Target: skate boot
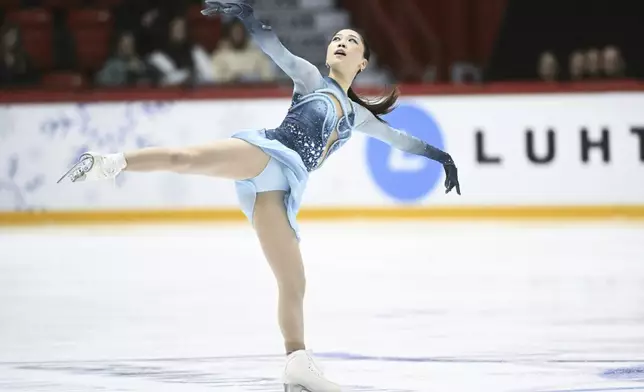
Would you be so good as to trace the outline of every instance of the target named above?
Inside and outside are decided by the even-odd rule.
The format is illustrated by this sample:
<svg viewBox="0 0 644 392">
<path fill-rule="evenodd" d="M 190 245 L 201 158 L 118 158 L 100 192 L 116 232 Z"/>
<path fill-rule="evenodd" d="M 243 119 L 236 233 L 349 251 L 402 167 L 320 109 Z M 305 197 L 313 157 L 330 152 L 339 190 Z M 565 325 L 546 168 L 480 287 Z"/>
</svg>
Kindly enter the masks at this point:
<svg viewBox="0 0 644 392">
<path fill-rule="evenodd" d="M 287 361 L 283 376 L 284 388 L 285 392 L 341 392 L 340 388 L 337 384 L 333 383 L 325 378 L 322 372 L 315 363 L 310 352 L 303 350 L 299 350 L 292 353 L 287 357 Z"/>
<path fill-rule="evenodd" d="M 56 182 L 59 183 L 66 178 L 73 182 L 91 181 L 111 179 L 115 178 L 125 167 L 126 163 L 122 154 L 115 154 L 103 155 L 93 152 L 88 152 L 81 155 L 77 163 Z"/>
</svg>

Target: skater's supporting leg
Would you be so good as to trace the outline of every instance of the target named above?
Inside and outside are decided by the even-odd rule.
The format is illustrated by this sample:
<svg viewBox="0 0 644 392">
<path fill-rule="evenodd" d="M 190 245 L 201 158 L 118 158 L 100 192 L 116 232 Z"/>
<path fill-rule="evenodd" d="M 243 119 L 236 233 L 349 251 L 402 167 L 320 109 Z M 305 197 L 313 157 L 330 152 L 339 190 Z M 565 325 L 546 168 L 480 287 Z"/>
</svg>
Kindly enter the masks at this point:
<svg viewBox="0 0 644 392">
<path fill-rule="evenodd" d="M 257 193 L 254 214 L 254 225 L 263 251 L 276 278 L 279 291 L 278 310 L 278 318 L 285 344 L 287 354 L 299 350 L 305 349 L 304 338 L 303 305 L 306 284 L 303 263 L 298 241 L 289 223 L 284 203 L 285 192 L 280 191 Z"/>
<path fill-rule="evenodd" d="M 288 354 L 283 380 L 285 384 L 285 389 L 289 392 L 301 391 L 322 392 L 340 392 L 339 386 L 328 380 L 316 365 L 310 353 L 305 350 L 304 336 L 303 305 L 306 283 L 302 257 L 297 239 L 288 220 L 284 202 L 285 193 L 281 190 L 257 193 L 254 214 L 254 224 L 263 250 L 277 280 L 279 291 L 278 309 L 279 323 L 285 343 L 285 349 Z"/>
</svg>

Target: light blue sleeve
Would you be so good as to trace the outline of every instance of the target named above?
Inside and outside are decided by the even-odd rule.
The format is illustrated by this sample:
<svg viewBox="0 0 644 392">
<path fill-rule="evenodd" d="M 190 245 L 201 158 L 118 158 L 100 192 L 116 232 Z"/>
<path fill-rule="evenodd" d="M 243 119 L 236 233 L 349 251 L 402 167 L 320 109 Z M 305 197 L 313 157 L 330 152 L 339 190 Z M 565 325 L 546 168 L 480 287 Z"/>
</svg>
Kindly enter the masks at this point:
<svg viewBox="0 0 644 392">
<path fill-rule="evenodd" d="M 353 103 L 355 114 L 355 122 L 354 130 L 360 132 L 384 142 L 399 150 L 412 154 L 419 155 L 439 162 L 443 164 L 453 164 L 451 156 L 445 152 L 416 137 L 401 130 L 396 129 L 381 121 L 368 110 L 362 106 Z"/>
<path fill-rule="evenodd" d="M 291 53 L 281 42 L 270 26 L 265 25 L 252 14 L 242 19 L 243 23 L 254 40 L 264 53 L 270 57 L 280 69 L 281 69 L 293 80 L 295 88 L 295 92 L 305 94 L 312 92 L 323 86 L 324 80 L 317 67 L 305 60 Z"/>
</svg>

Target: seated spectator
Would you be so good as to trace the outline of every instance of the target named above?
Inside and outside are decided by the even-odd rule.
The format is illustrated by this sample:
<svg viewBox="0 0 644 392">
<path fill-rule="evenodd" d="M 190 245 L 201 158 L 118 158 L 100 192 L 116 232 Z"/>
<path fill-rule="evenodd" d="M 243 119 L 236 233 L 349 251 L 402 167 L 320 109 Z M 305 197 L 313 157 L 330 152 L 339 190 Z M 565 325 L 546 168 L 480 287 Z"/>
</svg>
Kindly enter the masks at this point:
<svg viewBox="0 0 644 392">
<path fill-rule="evenodd" d="M 583 52 L 578 50 L 571 53 L 569 57 L 569 76 L 572 81 L 579 81 L 584 78 L 585 68 L 585 58 Z"/>
<path fill-rule="evenodd" d="M 150 55 L 149 60 L 152 65 L 161 73 L 161 84 L 166 86 L 179 85 L 191 85 L 200 83 L 211 82 L 213 79 L 212 70 L 209 65 L 208 56 L 204 49 L 200 46 L 192 43 L 188 40 L 186 26 L 186 19 L 177 16 L 170 24 L 169 32 L 166 45 L 162 49 L 156 50 Z"/>
<path fill-rule="evenodd" d="M 622 56 L 621 51 L 617 47 L 613 46 L 608 46 L 603 49 L 602 55 L 602 60 L 604 67 L 604 71 L 605 75 L 609 78 L 621 78 L 625 77 L 625 65 Z"/>
<path fill-rule="evenodd" d="M 212 56 L 212 65 L 214 80 L 219 83 L 256 82 L 271 82 L 275 80 L 275 70 L 272 63 L 268 57 L 250 41 L 244 26 L 240 21 L 234 20 L 227 25 L 225 32 L 219 46 L 214 52 Z"/>
<path fill-rule="evenodd" d="M 113 9 L 113 13 L 116 27 L 120 30 L 128 30 L 136 33 L 137 48 L 139 53 L 145 57 L 158 48 L 158 43 L 162 41 L 167 36 L 168 26 L 174 17 L 185 13 L 186 4 L 186 0 L 158 1 L 160 0 L 123 0 L 118 6 Z"/>
<path fill-rule="evenodd" d="M 97 84 L 103 86 L 128 86 L 140 84 L 146 84 L 152 81 L 150 69 L 141 59 L 137 51 L 134 34 L 130 32 L 124 32 L 119 35 L 112 54 L 98 74 L 96 80 Z"/>
<path fill-rule="evenodd" d="M 33 67 L 30 59 L 23 46 L 19 28 L 12 24 L 5 24 L 0 29 L 0 85 L 4 87 L 14 87 L 34 85 L 38 82 L 38 76 Z"/>
<path fill-rule="evenodd" d="M 585 71 L 586 76 L 590 79 L 594 79 L 595 80 L 603 78 L 603 71 L 602 60 L 599 49 L 594 48 L 590 48 L 585 54 L 585 61 L 584 65 Z"/>
<path fill-rule="evenodd" d="M 552 82 L 558 80 L 559 76 L 559 64 L 554 54 L 549 51 L 545 51 L 547 52 L 543 52 L 539 58 L 538 67 L 537 71 L 540 79 L 543 81 Z"/>
</svg>

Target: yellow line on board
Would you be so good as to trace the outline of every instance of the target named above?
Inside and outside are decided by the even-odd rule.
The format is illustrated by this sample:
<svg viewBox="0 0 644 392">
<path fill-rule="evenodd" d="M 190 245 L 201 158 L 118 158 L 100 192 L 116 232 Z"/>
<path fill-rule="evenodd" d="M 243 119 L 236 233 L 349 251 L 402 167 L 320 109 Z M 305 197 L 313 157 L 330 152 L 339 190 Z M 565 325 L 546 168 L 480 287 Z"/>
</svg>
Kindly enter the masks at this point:
<svg viewBox="0 0 644 392">
<path fill-rule="evenodd" d="M 299 220 L 333 221 L 357 219 L 364 220 L 534 220 L 598 220 L 615 219 L 644 220 L 644 205 L 632 205 L 630 206 L 537 206 L 493 207 L 420 207 L 378 208 L 313 208 L 303 209 L 298 216 Z M 46 225 L 51 224 L 105 224 L 116 223 L 120 224 L 202 222 L 232 222 L 246 220 L 245 216 L 237 209 L 188 209 L 186 210 L 120 210 L 88 211 L 0 212 L 0 226 Z"/>
</svg>

